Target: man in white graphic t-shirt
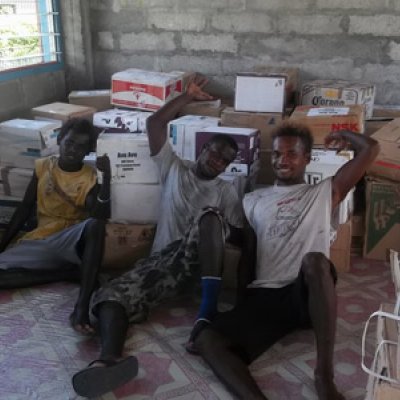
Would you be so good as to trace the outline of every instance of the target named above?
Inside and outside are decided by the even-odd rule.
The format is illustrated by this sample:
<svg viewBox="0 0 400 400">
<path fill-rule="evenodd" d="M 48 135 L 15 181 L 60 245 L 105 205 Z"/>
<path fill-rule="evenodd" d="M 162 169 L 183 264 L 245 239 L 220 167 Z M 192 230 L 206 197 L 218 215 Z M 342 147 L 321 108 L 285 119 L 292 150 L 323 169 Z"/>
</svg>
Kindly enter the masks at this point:
<svg viewBox="0 0 400 400">
<path fill-rule="evenodd" d="M 376 141 L 365 136 L 346 131 L 332 133 L 326 137 L 326 146 L 333 145 L 337 148 L 343 148 L 349 143 L 356 152 L 355 158 L 347 163 L 332 177 L 326 179 L 316 185 L 309 185 L 304 182 L 305 169 L 310 160 L 313 141 L 309 129 L 305 126 L 286 122 L 278 127 L 273 137 L 272 167 L 276 176 L 275 186 L 257 190 L 244 196 L 243 204 L 248 224 L 246 245 L 240 270 L 239 298 L 236 307 L 231 311 L 219 314 L 210 325 L 204 328 L 195 339 L 195 345 L 201 355 L 227 387 L 241 399 L 262 399 L 266 398 L 246 367 L 274 343 L 297 328 L 312 328 L 316 339 L 317 361 L 314 373 L 316 390 L 319 400 L 344 400 L 334 384 L 333 360 L 336 320 L 335 268 L 328 258 L 329 254 L 331 226 L 334 222 L 335 210 L 350 190 L 361 178 L 378 153 L 379 147 Z"/>
</svg>

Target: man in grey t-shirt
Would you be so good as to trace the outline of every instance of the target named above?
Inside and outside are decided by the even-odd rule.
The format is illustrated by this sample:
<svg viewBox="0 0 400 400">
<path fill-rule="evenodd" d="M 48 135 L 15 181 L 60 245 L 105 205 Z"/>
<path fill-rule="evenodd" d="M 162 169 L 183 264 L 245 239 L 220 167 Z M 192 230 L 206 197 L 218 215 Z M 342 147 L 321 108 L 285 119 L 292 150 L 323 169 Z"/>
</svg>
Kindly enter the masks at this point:
<svg viewBox="0 0 400 400">
<path fill-rule="evenodd" d="M 109 282 L 93 294 L 91 302 L 92 315 L 98 319 L 101 342 L 100 358 L 73 376 L 72 382 L 75 390 L 80 396 L 93 397 L 101 395 L 116 388 L 136 376 L 138 369 L 137 359 L 132 356 L 123 358 L 122 353 L 129 323 L 141 321 L 147 317 L 149 309 L 165 299 L 174 295 L 192 278 L 201 277 L 202 299 L 192 336 L 202 327 L 211 321 L 217 310 L 217 302 L 221 281 L 224 244 L 228 235 L 239 234 L 242 227 L 242 208 L 233 185 L 217 178 L 235 158 L 238 148 L 235 140 L 226 135 L 215 135 L 203 148 L 196 162 L 183 161 L 173 152 L 167 138 L 167 125 L 184 105 L 193 100 L 203 100 L 212 98 L 201 89 L 208 81 L 197 75 L 189 84 L 185 93 L 171 101 L 151 116 L 147 122 L 150 152 L 159 169 L 162 187 L 161 212 L 151 256 L 138 262 L 132 270 Z M 188 340 L 187 351 L 194 351 L 192 340 Z"/>
<path fill-rule="evenodd" d="M 273 136 L 272 166 L 276 177 L 275 186 L 255 191 L 245 196 L 243 203 L 248 225 L 248 232 L 243 260 L 247 261 L 241 268 L 243 291 L 239 301 L 233 310 L 219 315 L 196 336 L 195 344 L 201 355 L 227 387 L 241 399 L 262 399 L 266 398 L 251 375 L 247 366 L 273 344 L 287 334 L 299 328 L 312 328 L 315 334 L 317 354 L 316 367 L 314 373 L 316 390 L 319 400 L 344 400 L 343 395 L 338 391 L 334 382 L 333 361 L 336 321 L 335 269 L 329 260 L 329 247 L 331 215 L 350 190 L 361 178 L 378 153 L 379 147 L 376 141 L 363 135 L 346 131 L 331 133 L 326 140 L 327 145 L 338 141 L 339 149 L 349 142 L 356 151 L 356 157 L 343 166 L 335 175 L 314 186 L 305 184 L 304 177 L 306 165 L 310 162 L 312 143 L 312 137 L 308 127 L 288 122 L 279 127 Z"/>
</svg>

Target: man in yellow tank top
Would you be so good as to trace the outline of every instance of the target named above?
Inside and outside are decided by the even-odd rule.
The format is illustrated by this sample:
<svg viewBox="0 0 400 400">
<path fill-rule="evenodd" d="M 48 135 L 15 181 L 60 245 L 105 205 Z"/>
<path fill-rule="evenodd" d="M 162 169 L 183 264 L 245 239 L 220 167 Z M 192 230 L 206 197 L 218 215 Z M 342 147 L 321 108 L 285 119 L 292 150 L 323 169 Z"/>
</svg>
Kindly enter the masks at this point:
<svg viewBox="0 0 400 400">
<path fill-rule="evenodd" d="M 81 287 L 76 305 L 71 317 L 71 324 L 77 330 L 84 333 L 92 332 L 88 317 L 88 303 L 95 284 L 102 257 L 105 233 L 105 220 L 110 216 L 110 163 L 107 156 L 99 157 L 96 162 L 96 168 L 103 173 L 102 185 L 97 185 L 96 170 L 90 166 L 83 163 L 84 158 L 95 146 L 97 135 L 93 126 L 89 121 L 80 119 L 71 119 L 64 124 L 57 139 L 59 146 L 59 156 L 52 156 L 36 160 L 34 173 L 25 193 L 22 203 L 15 212 L 0 243 L 0 288 L 17 288 L 63 280 L 80 279 Z M 5 250 L 36 209 L 37 227 L 23 236 L 15 246 Z"/>
</svg>

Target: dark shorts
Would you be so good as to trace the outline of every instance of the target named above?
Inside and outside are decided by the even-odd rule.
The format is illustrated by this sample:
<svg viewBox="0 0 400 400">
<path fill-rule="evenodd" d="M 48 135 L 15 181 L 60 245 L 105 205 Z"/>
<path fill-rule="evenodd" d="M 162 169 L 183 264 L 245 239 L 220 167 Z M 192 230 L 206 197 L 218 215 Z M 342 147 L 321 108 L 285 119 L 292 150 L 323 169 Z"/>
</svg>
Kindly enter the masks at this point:
<svg viewBox="0 0 400 400">
<path fill-rule="evenodd" d="M 210 327 L 220 333 L 229 341 L 231 349 L 245 362 L 249 364 L 263 353 L 276 342 L 286 335 L 298 329 L 311 329 L 311 323 L 308 306 L 308 290 L 301 272 L 293 283 L 282 288 L 251 288 L 246 290 L 246 295 L 243 301 L 230 311 L 218 314 Z M 335 284 L 337 279 L 335 268 L 331 262 L 331 274 Z"/>
</svg>

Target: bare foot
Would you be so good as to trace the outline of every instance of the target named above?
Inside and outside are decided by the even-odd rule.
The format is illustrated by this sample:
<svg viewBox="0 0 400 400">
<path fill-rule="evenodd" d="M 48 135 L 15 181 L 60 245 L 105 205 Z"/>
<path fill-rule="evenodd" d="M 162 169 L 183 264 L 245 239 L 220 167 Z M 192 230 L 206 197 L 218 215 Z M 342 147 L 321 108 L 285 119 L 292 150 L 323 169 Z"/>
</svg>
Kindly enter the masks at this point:
<svg viewBox="0 0 400 400">
<path fill-rule="evenodd" d="M 332 376 L 326 377 L 322 376 L 315 372 L 315 385 L 318 397 L 319 400 L 345 400 L 345 398 L 342 394 L 338 392 Z"/>
<path fill-rule="evenodd" d="M 88 311 L 75 306 L 74 311 L 71 313 L 70 318 L 70 322 L 73 329 L 79 333 L 88 335 L 89 334 L 93 334 L 95 331 L 93 327 L 90 324 L 89 318 Z"/>
</svg>

